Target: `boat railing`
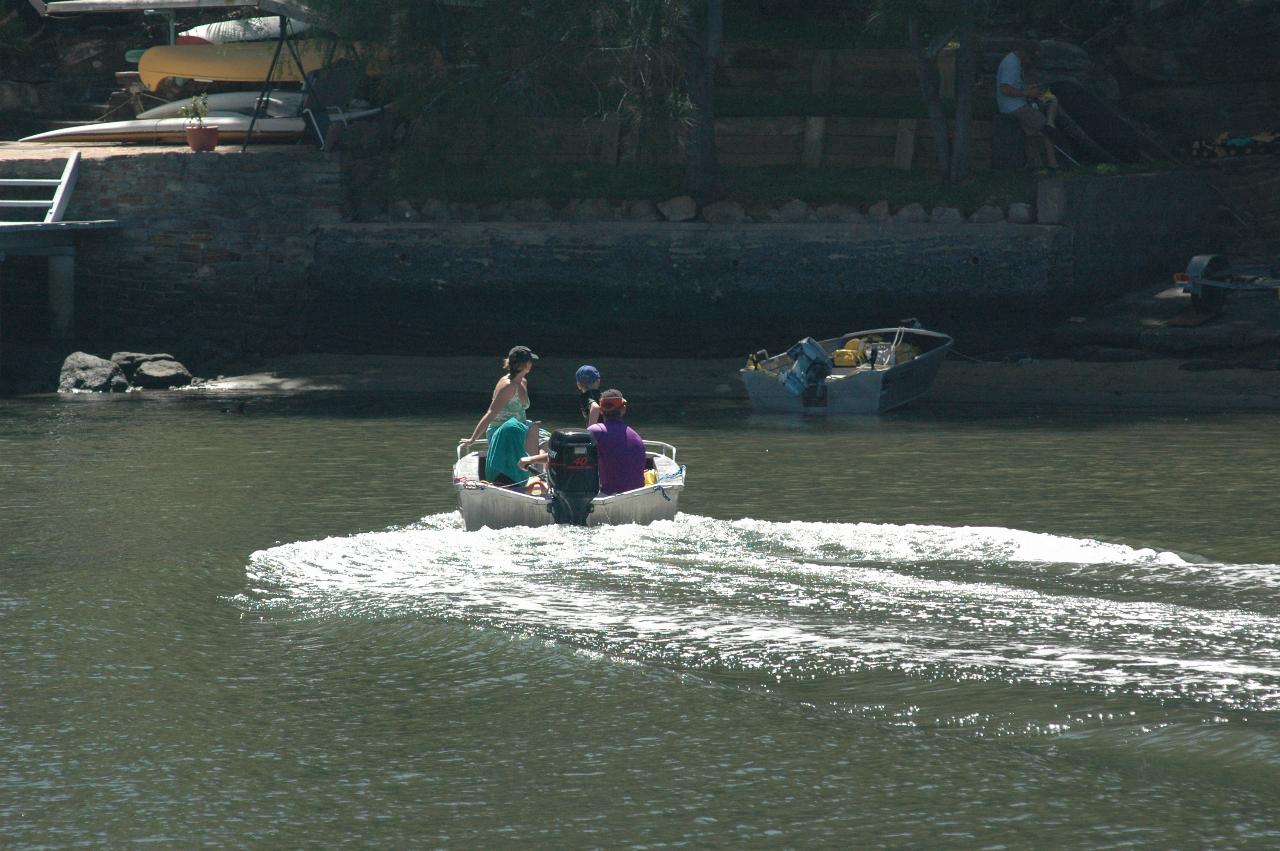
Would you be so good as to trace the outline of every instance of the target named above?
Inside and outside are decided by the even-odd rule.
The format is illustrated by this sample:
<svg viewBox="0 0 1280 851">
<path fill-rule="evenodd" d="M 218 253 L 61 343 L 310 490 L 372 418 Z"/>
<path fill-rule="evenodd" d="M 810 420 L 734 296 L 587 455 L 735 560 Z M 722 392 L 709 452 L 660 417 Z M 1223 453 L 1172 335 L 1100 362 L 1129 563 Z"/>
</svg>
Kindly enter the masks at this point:
<svg viewBox="0 0 1280 851">
<path fill-rule="evenodd" d="M 646 452 L 667 457 L 672 461 L 676 461 L 677 451 L 676 447 L 668 443 L 650 440 L 643 441 Z M 469 448 L 465 442 L 459 442 L 456 448 L 456 459 L 460 460 L 465 455 L 483 448 L 487 448 L 488 440 L 482 438 L 471 443 Z"/>
<path fill-rule="evenodd" d="M 674 462 L 676 459 L 677 450 L 675 446 L 664 442 L 648 440 L 643 440 L 646 452 L 667 457 Z"/>
<path fill-rule="evenodd" d="M 474 441 L 468 446 L 465 440 L 458 443 L 456 450 L 456 459 L 459 460 L 465 455 L 477 449 L 477 447 L 483 447 L 487 449 L 488 442 L 486 438 L 482 438 Z"/>
</svg>

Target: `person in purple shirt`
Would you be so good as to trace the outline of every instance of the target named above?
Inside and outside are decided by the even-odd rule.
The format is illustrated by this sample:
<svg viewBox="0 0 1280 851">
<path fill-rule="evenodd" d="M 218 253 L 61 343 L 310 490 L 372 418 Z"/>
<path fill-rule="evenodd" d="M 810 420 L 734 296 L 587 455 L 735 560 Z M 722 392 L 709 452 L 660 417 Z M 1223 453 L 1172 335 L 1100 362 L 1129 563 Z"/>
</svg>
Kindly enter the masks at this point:
<svg viewBox="0 0 1280 851">
<path fill-rule="evenodd" d="M 615 494 L 643 487 L 646 456 L 643 441 L 636 431 L 628 426 L 624 419 L 627 409 L 627 401 L 618 389 L 609 389 L 602 393 L 598 402 L 601 410 L 601 420 L 587 428 L 595 439 L 598 448 L 600 491 L 603 495 Z"/>
</svg>

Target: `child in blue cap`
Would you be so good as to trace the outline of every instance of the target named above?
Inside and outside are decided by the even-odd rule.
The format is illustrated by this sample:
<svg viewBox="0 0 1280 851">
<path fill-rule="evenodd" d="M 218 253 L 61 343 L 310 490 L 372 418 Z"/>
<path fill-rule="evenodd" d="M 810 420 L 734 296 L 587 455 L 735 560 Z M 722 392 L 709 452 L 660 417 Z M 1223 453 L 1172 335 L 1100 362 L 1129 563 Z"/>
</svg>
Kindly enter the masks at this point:
<svg viewBox="0 0 1280 851">
<path fill-rule="evenodd" d="M 579 402 L 580 410 L 588 426 L 592 425 L 599 421 L 601 416 L 601 409 L 599 403 L 600 395 L 601 376 L 598 369 L 591 365 L 582 365 L 575 372 L 576 385 L 579 391 Z"/>
</svg>

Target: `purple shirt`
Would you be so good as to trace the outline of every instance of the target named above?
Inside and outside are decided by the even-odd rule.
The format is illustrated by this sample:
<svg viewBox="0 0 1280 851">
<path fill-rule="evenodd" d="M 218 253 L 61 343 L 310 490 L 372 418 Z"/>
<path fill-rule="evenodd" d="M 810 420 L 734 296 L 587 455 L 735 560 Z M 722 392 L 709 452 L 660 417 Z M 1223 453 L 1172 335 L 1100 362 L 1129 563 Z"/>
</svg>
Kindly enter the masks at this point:
<svg viewBox="0 0 1280 851">
<path fill-rule="evenodd" d="M 643 487 L 646 454 L 643 442 L 639 435 L 620 418 L 601 420 L 587 429 L 598 443 L 600 492 L 606 495 L 619 493 Z"/>
</svg>

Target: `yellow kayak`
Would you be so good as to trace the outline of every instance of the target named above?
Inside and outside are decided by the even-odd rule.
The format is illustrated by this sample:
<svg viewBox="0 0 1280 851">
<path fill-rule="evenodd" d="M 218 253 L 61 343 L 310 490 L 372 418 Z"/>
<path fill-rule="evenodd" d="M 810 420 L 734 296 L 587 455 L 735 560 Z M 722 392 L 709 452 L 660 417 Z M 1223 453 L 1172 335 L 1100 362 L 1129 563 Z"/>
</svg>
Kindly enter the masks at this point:
<svg viewBox="0 0 1280 851">
<path fill-rule="evenodd" d="M 278 42 L 266 42 L 243 42 L 224 44 L 190 44 L 152 47 L 144 52 L 139 61 L 140 80 L 152 92 L 165 77 L 232 82 L 263 82 L 267 77 Z M 301 82 L 305 74 L 323 67 L 340 54 L 332 42 L 325 40 L 302 40 L 293 43 L 304 68 L 301 72 L 287 47 L 283 49 L 272 78 L 275 82 Z"/>
</svg>

